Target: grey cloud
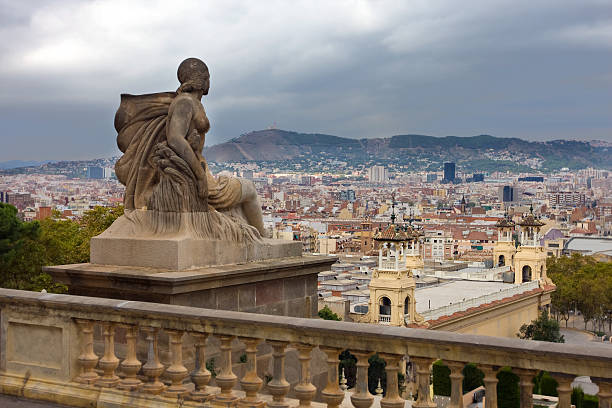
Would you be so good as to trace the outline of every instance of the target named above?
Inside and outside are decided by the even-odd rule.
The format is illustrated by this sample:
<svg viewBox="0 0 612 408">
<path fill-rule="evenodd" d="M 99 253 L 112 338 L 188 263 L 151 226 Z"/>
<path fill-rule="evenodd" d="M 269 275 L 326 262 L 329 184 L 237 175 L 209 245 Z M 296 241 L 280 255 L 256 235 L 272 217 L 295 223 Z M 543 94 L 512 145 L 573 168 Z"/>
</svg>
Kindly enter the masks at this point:
<svg viewBox="0 0 612 408">
<path fill-rule="evenodd" d="M 605 1 L 542 0 L 537 2 L 493 1 L 418 1 L 414 2 L 316 1 L 123 2 L 116 0 L 73 2 L 59 1 L 38 3 L 6 2 L 0 8 L 1 93 L 0 100 L 1 140 L 13 147 L 0 153 L 0 160 L 93 157 L 115 153 L 112 117 L 121 93 L 143 93 L 176 89 L 175 67 L 186 56 L 200 56 L 211 68 L 212 88 L 204 103 L 213 124 L 207 143 L 217 143 L 276 122 L 280 128 L 309 132 L 323 132 L 352 137 L 376 137 L 402 133 L 470 135 L 480 133 L 537 139 L 566 138 L 594 138 L 612 140 L 611 97 L 612 4 Z"/>
</svg>

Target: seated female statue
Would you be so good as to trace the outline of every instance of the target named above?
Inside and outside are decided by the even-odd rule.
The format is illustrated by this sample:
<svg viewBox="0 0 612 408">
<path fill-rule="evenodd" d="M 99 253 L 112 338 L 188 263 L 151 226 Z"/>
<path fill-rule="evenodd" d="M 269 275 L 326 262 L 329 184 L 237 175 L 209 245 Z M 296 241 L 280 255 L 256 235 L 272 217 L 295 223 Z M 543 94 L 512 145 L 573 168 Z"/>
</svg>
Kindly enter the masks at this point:
<svg viewBox="0 0 612 408">
<path fill-rule="evenodd" d="M 229 238 L 240 241 L 260 238 L 265 235 L 260 203 L 253 183 L 247 180 L 224 176 L 213 177 L 202 154 L 206 133 L 211 126 L 201 102 L 202 96 L 209 94 L 210 76 L 207 66 L 200 59 L 190 58 L 182 62 L 177 70 L 180 84 L 178 91 L 144 95 L 121 95 L 121 104 L 115 116 L 118 148 L 124 153 L 115 166 L 117 178 L 126 186 L 124 201 L 126 214 L 136 210 L 141 222 L 153 224 L 150 229 L 156 232 L 182 232 L 186 230 L 200 237 Z"/>
</svg>

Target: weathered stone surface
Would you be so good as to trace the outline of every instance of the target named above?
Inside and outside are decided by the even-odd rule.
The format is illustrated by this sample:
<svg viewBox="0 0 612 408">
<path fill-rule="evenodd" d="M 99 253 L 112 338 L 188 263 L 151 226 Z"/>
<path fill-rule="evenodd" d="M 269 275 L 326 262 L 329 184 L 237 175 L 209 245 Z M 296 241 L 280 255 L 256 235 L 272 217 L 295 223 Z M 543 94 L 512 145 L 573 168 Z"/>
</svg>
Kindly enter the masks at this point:
<svg viewBox="0 0 612 408">
<path fill-rule="evenodd" d="M 302 256 L 251 262 L 239 265 L 223 265 L 179 271 L 160 268 L 151 268 L 90 264 L 61 265 L 44 268 L 57 281 L 68 285 L 70 294 L 181 305 L 215 309 L 287 315 L 298 317 L 309 317 L 316 316 L 317 286 L 311 283 L 316 283 L 318 273 L 329 269 L 336 257 L 306 255 Z M 302 302 L 294 302 L 289 306 L 289 301 L 301 298 Z M 298 311 L 297 304 L 301 304 L 304 308 Z"/>
<path fill-rule="evenodd" d="M 4 408 L 68 408 L 68 406 L 47 402 L 32 400 L 10 396 L 4 395 L 0 395 L 0 406 Z"/>
<path fill-rule="evenodd" d="M 511 366 L 513 370 L 526 369 L 534 372 L 541 370 L 572 375 L 585 375 L 606 379 L 612 378 L 612 350 L 604 344 L 595 343 L 584 346 L 550 343 L 378 325 L 271 316 L 148 303 L 0 289 L 0 310 L 3 329 L 9 322 L 20 322 L 27 333 L 21 333 L 23 347 L 42 347 L 35 338 L 42 331 L 55 327 L 65 327 L 66 346 L 59 349 L 63 366 L 70 367 L 66 373 L 35 370 L 35 363 L 43 364 L 49 358 L 35 351 L 29 358 L 33 370 L 22 370 L 8 364 L 12 359 L 11 349 L 6 343 L 5 329 L 0 344 L 0 394 L 19 396 L 75 406 L 136 407 L 177 407 L 177 399 L 143 393 L 93 387 L 70 381 L 81 371 L 75 363 L 80 355 L 80 336 L 76 329 L 75 320 L 93 321 L 98 326 L 109 324 L 160 328 L 160 332 L 183 331 L 188 333 L 182 345 L 192 348 L 193 344 L 188 342 L 191 333 L 210 334 L 207 357 L 220 357 L 216 350 L 220 337 L 238 337 L 232 344 L 232 369 L 239 377 L 244 371 L 244 365 L 240 361 L 240 337 L 264 339 L 268 342 L 284 342 L 384 354 L 409 355 L 412 361 L 441 359 L 451 362 L 471 361 L 481 366 Z M 311 374 L 319 392 L 325 383 L 325 356 L 319 357 L 322 353 L 315 349 L 312 355 Z M 286 376 L 292 384 L 298 376 L 295 355 L 288 354 Z M 258 374 L 261 378 L 270 372 L 269 357 L 260 354 Z M 125 350 L 117 348 L 117 358 L 125 356 Z M 257 351 L 265 354 L 267 345 L 261 344 Z M 186 400 L 184 407 L 202 406 Z M 223 359 L 217 358 L 217 368 L 221 367 Z M 162 361 L 167 364 L 168 360 L 160 352 Z M 167 349 L 166 340 L 162 340 L 163 348 Z M 147 357 L 139 354 L 140 361 Z M 276 305 L 264 305 L 271 308 Z"/>
<path fill-rule="evenodd" d="M 116 113 L 114 123 L 117 134 L 117 144 L 123 155 L 116 163 L 115 170 L 118 180 L 126 186 L 124 201 L 126 214 L 115 221 L 109 230 L 132 230 L 127 235 L 134 237 L 146 238 L 152 236 L 173 234 L 239 243 L 259 241 L 265 233 L 260 204 L 252 182 L 224 176 L 213 177 L 202 154 L 206 133 L 211 127 L 201 100 L 208 93 L 210 82 L 210 75 L 206 63 L 196 58 L 188 58 L 180 64 L 177 75 L 180 85 L 176 92 L 165 92 L 142 95 L 121 94 L 121 103 Z"/>
<path fill-rule="evenodd" d="M 302 251 L 302 243 L 289 241 L 265 239 L 260 242 L 241 243 L 204 239 L 196 239 L 187 237 L 157 238 L 116 237 L 103 234 L 91 239 L 91 247 L 90 256 L 92 264 L 162 268 L 173 270 L 184 270 L 210 266 L 244 263 L 268 259 L 274 259 L 300 256 Z"/>
<path fill-rule="evenodd" d="M 290 280 L 284 280 L 283 282 L 284 286 L 283 291 L 284 289 L 284 299 L 303 299 L 306 294 L 305 292 L 306 284 L 306 279 L 303 277 Z"/>
</svg>

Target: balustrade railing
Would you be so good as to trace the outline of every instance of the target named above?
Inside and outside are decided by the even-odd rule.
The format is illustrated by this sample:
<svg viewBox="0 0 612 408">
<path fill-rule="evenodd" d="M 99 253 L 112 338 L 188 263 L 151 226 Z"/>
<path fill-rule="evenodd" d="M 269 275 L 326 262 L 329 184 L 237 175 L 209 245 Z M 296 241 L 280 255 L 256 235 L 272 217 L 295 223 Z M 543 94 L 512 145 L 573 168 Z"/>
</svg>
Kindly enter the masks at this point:
<svg viewBox="0 0 612 408">
<path fill-rule="evenodd" d="M 67 405 L 95 406 L 90 399 L 111 398 L 109 393 L 116 393 L 113 406 L 172 406 L 195 407 L 202 403 L 222 407 L 309 407 L 317 394 L 311 376 L 311 358 L 317 348 L 325 354 L 328 371 L 326 382 L 320 389 L 321 399 L 331 408 L 340 407 L 346 395 L 339 387 L 338 356 L 345 349 L 357 357 L 356 384 L 349 401 L 357 408 L 370 408 L 374 397 L 368 392 L 367 360 L 375 352 L 386 361 L 387 392 L 380 402 L 382 408 L 402 408 L 405 401 L 398 392 L 398 372 L 406 360 L 415 366 L 418 399 L 412 403 L 415 408 L 431 408 L 435 406 L 430 395 L 431 364 L 437 359 L 443 359 L 451 370 L 452 393 L 450 407 L 461 408 L 461 370 L 466 363 L 475 363 L 483 370 L 488 408 L 496 408 L 496 373 L 501 367 L 509 366 L 520 376 L 521 408 L 531 408 L 532 380 L 539 370 L 549 371 L 559 382 L 559 408 L 570 408 L 570 381 L 577 375 L 589 375 L 600 387 L 600 398 L 605 407 L 609 407 L 612 388 L 612 347 L 597 343 L 582 346 L 471 335 L 429 330 L 363 324 L 244 313 L 140 302 L 48 294 L 0 289 L 1 332 L 0 353 L 0 392 L 62 402 Z M 207 386 L 213 375 L 206 367 L 209 339 L 214 337 L 220 342 L 221 364 L 215 378 L 217 388 Z M 257 368 L 257 349 L 264 342 L 272 348 L 272 374 L 265 385 Z M 289 349 L 298 354 L 292 371 L 299 373 L 299 380 L 292 389 L 299 402 L 290 403 L 287 397 L 292 388 L 285 376 L 286 355 Z M 236 339 L 244 345 L 246 367 L 240 379 L 233 369 L 232 344 Z M 168 335 L 167 364 L 162 363 L 159 339 L 162 332 Z M 194 351 L 195 366 L 191 374 L 185 365 L 186 348 Z M 94 333 L 102 333 L 103 351 L 95 350 Z M 138 360 L 138 347 L 146 348 L 146 360 Z M 115 346 L 119 341 L 124 359 L 118 359 Z M 15 344 L 18 337 L 23 344 Z"/>
<path fill-rule="evenodd" d="M 539 288 L 539 281 L 532 281 L 529 282 L 513 286 L 509 288 L 474 298 L 459 302 L 449 305 L 427 310 L 420 313 L 425 320 L 434 320 L 443 316 L 449 316 L 454 313 L 467 310 L 473 307 L 477 307 L 481 305 L 506 298 L 533 290 Z"/>
<path fill-rule="evenodd" d="M 379 269 L 384 270 L 396 270 L 396 263 L 395 259 L 391 260 L 383 260 L 380 265 L 379 268 Z"/>
</svg>

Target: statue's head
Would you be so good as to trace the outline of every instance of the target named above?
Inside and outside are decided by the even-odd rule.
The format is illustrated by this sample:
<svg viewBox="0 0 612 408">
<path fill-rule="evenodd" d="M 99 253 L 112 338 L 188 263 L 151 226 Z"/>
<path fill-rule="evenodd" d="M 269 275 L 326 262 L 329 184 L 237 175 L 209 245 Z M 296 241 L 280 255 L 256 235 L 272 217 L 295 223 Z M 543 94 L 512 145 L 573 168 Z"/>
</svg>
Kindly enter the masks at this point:
<svg viewBox="0 0 612 408">
<path fill-rule="evenodd" d="M 210 83 L 210 77 L 208 69 L 205 63 L 199 59 L 195 58 L 186 58 L 179 66 L 177 73 L 178 80 L 181 84 L 177 92 L 188 92 L 201 91 L 204 95 L 208 94 Z"/>
</svg>

